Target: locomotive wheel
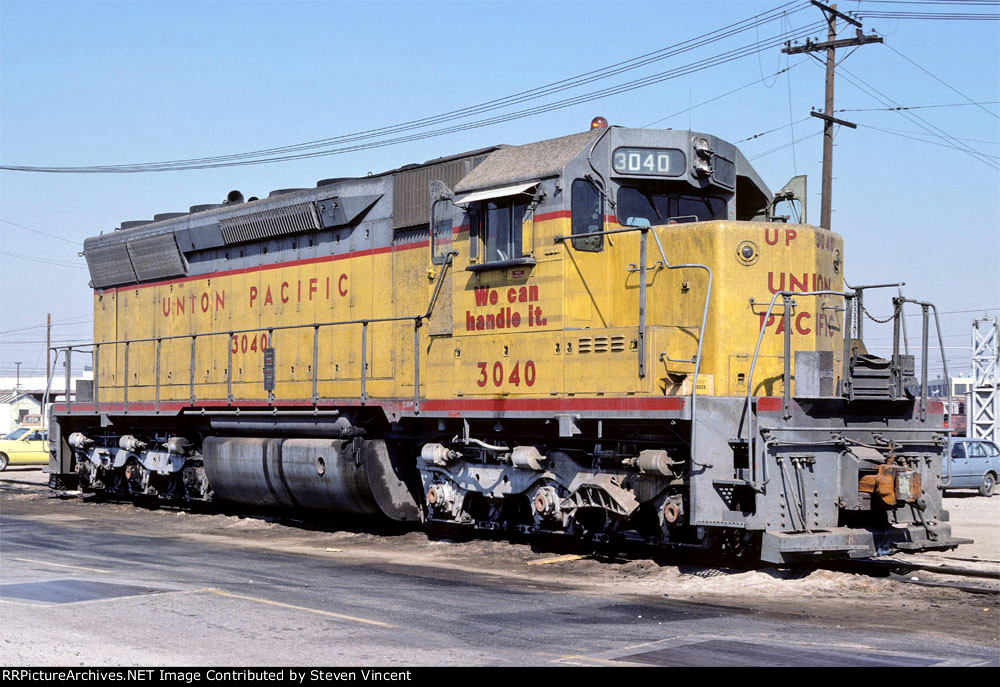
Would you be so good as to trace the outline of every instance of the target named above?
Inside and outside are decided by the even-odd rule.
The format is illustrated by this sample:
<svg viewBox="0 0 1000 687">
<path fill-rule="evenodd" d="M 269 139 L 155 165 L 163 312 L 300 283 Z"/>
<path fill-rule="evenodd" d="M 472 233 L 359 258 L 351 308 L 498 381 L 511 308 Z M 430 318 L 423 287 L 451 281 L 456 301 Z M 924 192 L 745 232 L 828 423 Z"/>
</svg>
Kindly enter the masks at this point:
<svg viewBox="0 0 1000 687">
<path fill-rule="evenodd" d="M 733 528 L 724 528 L 712 533 L 710 540 L 711 550 L 725 562 L 739 565 L 759 559 L 760 537 L 756 534 Z"/>
</svg>

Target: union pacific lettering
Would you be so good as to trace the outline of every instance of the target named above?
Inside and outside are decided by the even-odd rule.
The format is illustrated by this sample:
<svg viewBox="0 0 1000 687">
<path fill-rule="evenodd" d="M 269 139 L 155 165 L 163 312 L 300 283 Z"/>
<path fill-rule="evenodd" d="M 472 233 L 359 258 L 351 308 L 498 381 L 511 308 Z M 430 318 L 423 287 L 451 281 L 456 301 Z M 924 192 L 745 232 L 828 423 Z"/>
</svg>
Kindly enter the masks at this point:
<svg viewBox="0 0 1000 687">
<path fill-rule="evenodd" d="M 474 292 L 476 308 L 490 308 L 501 304 L 499 311 L 480 314 L 475 314 L 471 311 L 466 310 L 466 323 L 467 331 L 476 331 L 519 328 L 523 325 L 529 327 L 546 326 L 547 318 L 543 317 L 542 308 L 536 305 L 528 305 L 525 317 L 521 313 L 520 309 L 502 305 L 501 301 L 515 305 L 536 303 L 539 299 L 538 285 L 529 286 L 511 287 L 504 289 L 494 289 L 487 287 L 475 287 Z"/>
<path fill-rule="evenodd" d="M 274 306 L 279 302 L 283 304 L 291 302 L 299 303 L 322 299 L 329 301 L 334 293 L 342 298 L 348 296 L 348 278 L 346 274 L 340 274 L 335 281 L 330 277 L 294 280 L 265 285 L 261 287 L 251 286 L 248 295 L 248 302 L 249 308 Z"/>
<path fill-rule="evenodd" d="M 343 298 L 348 295 L 348 275 L 341 274 L 335 280 L 331 277 L 303 279 L 277 283 L 261 287 L 251 286 L 247 295 L 249 309 L 268 307 L 291 302 L 299 303 L 322 299 L 329 300 L 335 295 Z M 164 318 L 180 317 L 199 312 L 203 313 L 224 311 L 226 307 L 226 290 L 197 293 L 188 295 L 166 296 L 160 299 L 160 312 Z"/>
<path fill-rule="evenodd" d="M 835 315 L 828 315 L 822 312 L 817 314 L 806 311 L 790 316 L 792 327 L 791 334 L 807 335 L 813 333 L 814 329 L 817 337 L 833 338 L 840 329 L 839 321 Z M 773 328 L 773 334 L 783 334 L 785 330 L 785 316 L 772 314 L 767 320 L 766 327 Z M 758 313 L 761 329 L 765 328 L 766 313 Z"/>
<path fill-rule="evenodd" d="M 768 287 L 770 292 L 774 294 L 784 290 L 793 291 L 797 290 L 803 292 L 810 291 L 815 291 L 830 290 L 831 284 L 830 278 L 824 276 L 816 273 L 811 274 L 807 273 L 802 273 L 800 279 L 798 274 L 787 273 L 788 279 L 788 287 L 786 288 L 786 272 L 779 273 L 778 283 L 775 285 L 775 272 L 768 272 Z"/>
<path fill-rule="evenodd" d="M 226 294 L 225 289 L 211 293 L 205 290 L 200 294 L 165 296 L 160 299 L 160 309 L 164 317 L 175 317 L 198 312 L 206 313 L 213 309 L 213 303 L 215 312 L 224 311 L 225 307 Z"/>
</svg>

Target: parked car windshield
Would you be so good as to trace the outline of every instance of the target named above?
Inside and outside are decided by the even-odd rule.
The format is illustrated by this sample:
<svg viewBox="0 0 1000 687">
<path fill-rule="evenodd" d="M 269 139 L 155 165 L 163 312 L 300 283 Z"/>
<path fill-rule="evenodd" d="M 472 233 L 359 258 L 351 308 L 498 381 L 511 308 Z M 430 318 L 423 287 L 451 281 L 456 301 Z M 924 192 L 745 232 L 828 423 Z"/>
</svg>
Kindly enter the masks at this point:
<svg viewBox="0 0 1000 687">
<path fill-rule="evenodd" d="M 14 440 L 18 439 L 26 433 L 31 430 L 28 428 L 18 428 L 9 433 L 2 438 L 5 440 Z"/>
</svg>

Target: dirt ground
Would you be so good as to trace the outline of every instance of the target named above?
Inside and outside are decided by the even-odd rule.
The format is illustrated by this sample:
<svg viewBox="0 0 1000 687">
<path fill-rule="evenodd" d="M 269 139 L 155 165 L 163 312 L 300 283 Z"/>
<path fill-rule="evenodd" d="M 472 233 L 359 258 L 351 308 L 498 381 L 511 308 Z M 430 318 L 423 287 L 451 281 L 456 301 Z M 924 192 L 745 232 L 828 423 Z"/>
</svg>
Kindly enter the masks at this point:
<svg viewBox="0 0 1000 687">
<path fill-rule="evenodd" d="M 679 600 L 811 620 L 845 628 L 871 627 L 873 623 L 903 631 L 915 628 L 1000 646 L 1000 582 L 992 578 L 979 578 L 980 594 L 948 587 L 922 586 L 897 579 L 824 568 L 765 568 L 749 570 L 715 569 L 679 560 L 628 559 L 562 553 L 550 546 L 494 540 L 456 541 L 418 531 L 387 531 L 369 523 L 301 521 L 280 518 L 191 513 L 169 509 L 151 510 L 124 504 L 99 503 L 79 498 L 57 498 L 30 482 L 45 482 L 41 471 L 16 470 L 0 474 L 0 509 L 72 526 L 87 526 L 98 518 L 110 532 L 135 533 L 240 548 L 338 558 L 360 564 L 421 569 L 437 578 L 473 573 L 500 583 L 506 579 L 541 589 L 608 596 L 657 595 Z M 1000 571 L 1000 495 L 989 498 L 958 492 L 945 497 L 955 536 L 976 540 L 951 551 L 893 558 Z M 950 579 L 939 574 L 916 571 L 907 574 L 908 582 L 934 583 Z"/>
</svg>

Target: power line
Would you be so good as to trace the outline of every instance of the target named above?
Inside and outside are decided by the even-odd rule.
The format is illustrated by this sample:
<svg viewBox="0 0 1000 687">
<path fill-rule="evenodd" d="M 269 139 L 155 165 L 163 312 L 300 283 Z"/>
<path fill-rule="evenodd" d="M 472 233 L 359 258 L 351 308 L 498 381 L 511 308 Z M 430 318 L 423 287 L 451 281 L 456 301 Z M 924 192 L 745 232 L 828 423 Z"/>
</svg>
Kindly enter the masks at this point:
<svg viewBox="0 0 1000 687">
<path fill-rule="evenodd" d="M 963 144 L 962 142 L 941 129 L 931 124 L 915 113 L 904 110 L 896 110 L 899 114 L 926 131 L 933 136 L 939 136 L 952 142 L 954 147 L 995 169 L 1000 169 L 1000 165 L 986 157 L 977 151 Z M 852 85 L 884 105 L 900 106 L 899 104 L 845 68 L 841 68 L 848 82 Z"/>
<path fill-rule="evenodd" d="M 762 132 L 753 135 L 736 142 L 741 143 L 757 139 L 771 133 L 785 129 L 793 126 L 796 124 L 804 122 L 812 118 L 810 117 L 805 117 L 797 121 L 787 124 Z"/>
<path fill-rule="evenodd" d="M 945 81 L 933 74 L 910 58 L 904 55 L 887 43 L 887 47 L 901 57 L 955 93 L 964 98 L 971 104 L 976 105 L 982 110 L 995 118 L 1000 119 L 1000 115 L 993 113 L 964 94 Z"/>
<path fill-rule="evenodd" d="M 86 270 L 89 268 L 77 264 L 44 259 L 5 251 L 0 251 L 0 254 L 7 256 L 30 261 L 40 263 Z"/>
<path fill-rule="evenodd" d="M 520 118 L 619 94 L 658 83 L 770 49 L 784 41 L 796 39 L 812 32 L 820 23 L 816 22 L 746 46 L 677 68 L 593 92 L 503 115 L 436 130 L 339 148 L 270 157 L 260 156 L 308 150 L 376 138 L 454 120 L 548 95 L 589 83 L 721 40 L 805 8 L 807 4 L 791 2 L 756 17 L 749 18 L 676 45 L 592 72 L 493 101 L 451 112 L 398 125 L 283 147 L 223 156 L 138 164 L 73 167 L 42 167 L 3 165 L 0 169 L 57 173 L 127 173 L 210 168 L 274 162 L 350 152 L 442 135 Z M 788 9 L 793 5 L 802 5 L 797 8 Z"/>
<path fill-rule="evenodd" d="M 764 81 L 767 77 L 762 77 L 737 88 L 731 90 L 692 106 L 644 125 L 642 128 L 649 128 L 654 125 L 685 113 L 743 90 Z M 804 63 L 805 59 L 793 65 L 782 69 L 769 76 L 778 76 L 783 73 L 787 72 L 791 69 Z"/>
<path fill-rule="evenodd" d="M 821 131 L 804 136 L 773 148 L 749 158 L 751 160 L 755 160 L 787 148 L 804 141 L 823 135 L 823 131 Z"/>
<path fill-rule="evenodd" d="M 39 230 L 6 220 L 0 218 L 0 222 L 27 230 L 39 234 L 53 238 L 73 244 L 75 246 L 81 246 L 80 242 L 75 241 L 59 236 Z"/>
<path fill-rule="evenodd" d="M 995 311 L 1000 311 L 1000 307 L 991 307 L 987 308 L 979 308 L 967 310 L 945 311 L 939 311 L 937 315 L 963 314 L 974 313 L 983 313 Z M 922 313 L 904 313 L 904 317 L 922 317 Z M 873 315 L 871 316 L 878 319 L 886 319 L 881 316 Z M 887 315 L 886 318 L 891 318 L 891 315 Z M 934 314 L 932 310 L 930 314 Z"/>
<path fill-rule="evenodd" d="M 856 0 L 859 2 L 868 2 L 876 4 L 892 4 L 915 5 L 940 5 L 961 6 L 971 5 L 986 6 L 996 6 L 1000 5 L 1000 0 Z"/>
<path fill-rule="evenodd" d="M 963 107 L 973 105 L 977 106 L 991 104 L 998 104 L 1000 101 L 978 101 L 980 102 L 961 103 L 941 104 L 914 106 L 886 107 L 880 108 L 849 108 L 837 109 L 836 112 L 867 112 L 908 110 L 938 108 L 953 107 Z M 997 116 L 995 114 L 986 110 L 990 115 Z"/>
<path fill-rule="evenodd" d="M 909 11 L 880 11 L 859 10 L 851 13 L 861 19 L 896 19 L 919 20 L 949 21 L 968 20 L 984 20 L 995 21 L 1000 20 L 1000 14 L 980 13 L 929 12 Z"/>
<path fill-rule="evenodd" d="M 900 132 L 864 124 L 859 123 L 858 126 L 879 131 L 904 138 L 924 143 L 952 149 L 956 149 L 954 146 L 944 143 L 929 140 L 915 136 Z M 1000 155 L 994 155 L 983 153 L 978 153 L 984 157 L 1000 160 Z M 968 140 L 966 139 L 956 139 L 959 140 Z"/>
<path fill-rule="evenodd" d="M 92 323 L 92 315 L 88 314 L 73 317 L 62 320 L 54 321 L 51 326 L 72 326 Z M 0 331 L 0 335 L 15 333 L 37 329 L 44 329 L 49 325 L 41 324 L 2 331 Z"/>
<path fill-rule="evenodd" d="M 887 128 L 880 128 L 882 131 L 901 134 L 906 134 L 921 137 L 930 135 L 925 133 L 915 131 Z M 1000 140 L 990 140 L 959 137 L 954 137 L 957 139 L 965 142 L 1000 145 Z M 859 125 L 862 126 L 866 126 L 869 128 L 877 128 L 870 125 Z"/>
</svg>

